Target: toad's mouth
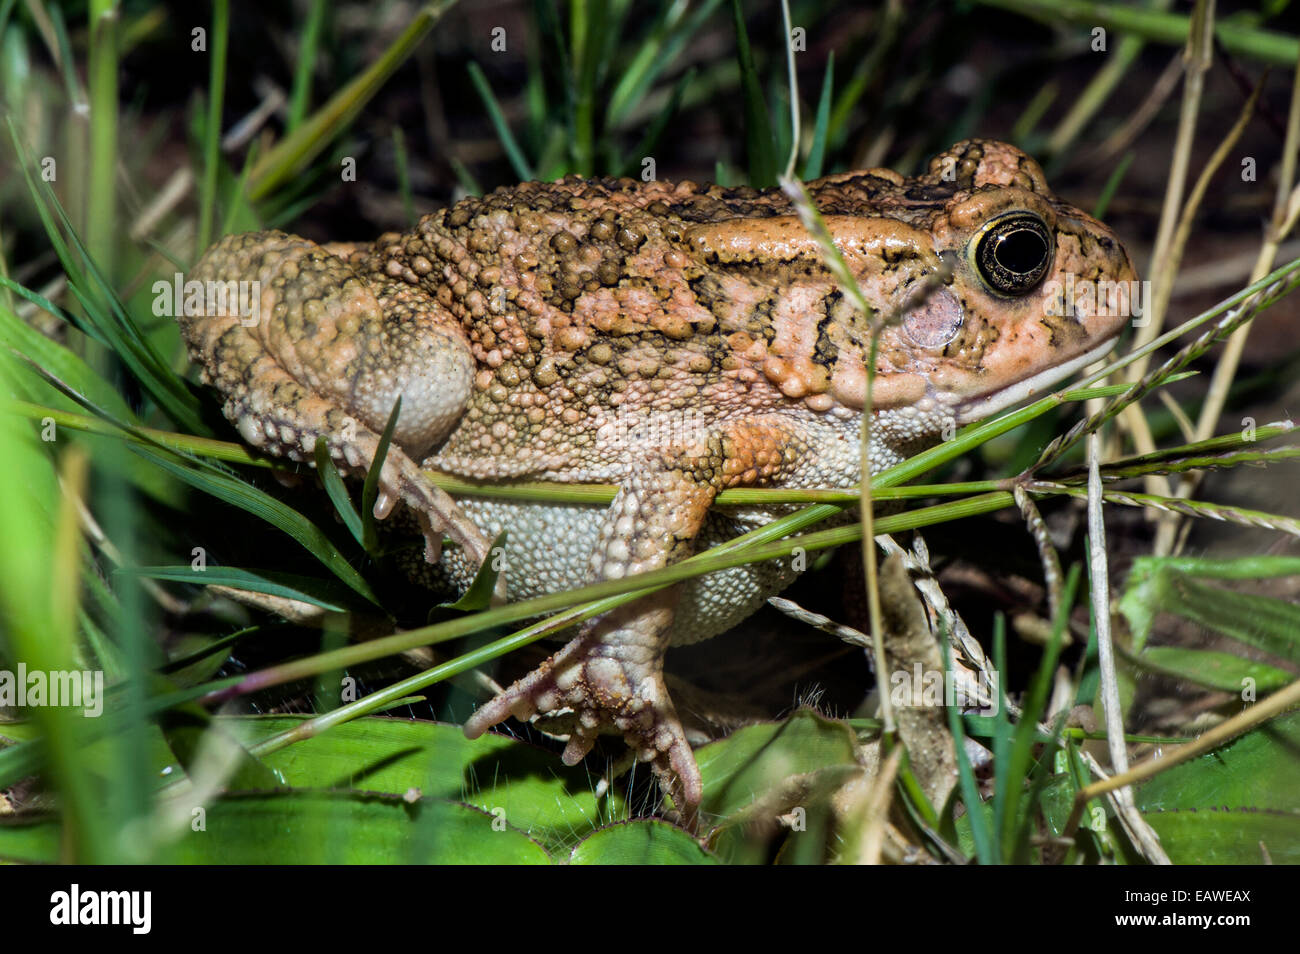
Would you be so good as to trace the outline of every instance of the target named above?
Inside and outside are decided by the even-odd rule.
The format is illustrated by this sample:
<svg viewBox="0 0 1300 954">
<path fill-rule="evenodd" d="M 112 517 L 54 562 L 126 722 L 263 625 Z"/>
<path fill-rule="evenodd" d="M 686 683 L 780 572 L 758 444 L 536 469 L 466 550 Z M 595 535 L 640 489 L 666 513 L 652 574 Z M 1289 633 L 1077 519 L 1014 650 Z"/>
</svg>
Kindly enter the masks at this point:
<svg viewBox="0 0 1300 954">
<path fill-rule="evenodd" d="M 1051 367 L 992 392 L 977 396 L 954 407 L 958 426 L 979 421 L 1006 408 L 1016 405 L 1047 390 L 1056 383 L 1069 377 L 1079 370 L 1100 359 L 1113 349 L 1118 339 L 1118 333 L 1094 348 L 1066 362 Z"/>
</svg>

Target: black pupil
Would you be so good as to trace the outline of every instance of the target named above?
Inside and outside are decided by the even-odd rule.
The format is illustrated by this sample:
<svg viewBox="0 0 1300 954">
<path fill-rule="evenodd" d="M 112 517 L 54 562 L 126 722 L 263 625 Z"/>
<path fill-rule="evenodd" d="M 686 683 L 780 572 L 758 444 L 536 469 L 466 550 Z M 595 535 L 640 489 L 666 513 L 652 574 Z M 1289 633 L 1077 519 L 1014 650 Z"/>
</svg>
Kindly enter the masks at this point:
<svg viewBox="0 0 1300 954">
<path fill-rule="evenodd" d="M 1042 266 L 1046 257 L 1047 247 L 1043 237 L 1033 230 L 1020 228 L 999 237 L 994 250 L 994 257 L 998 265 L 1010 272 L 1023 275 L 1032 273 Z"/>
</svg>

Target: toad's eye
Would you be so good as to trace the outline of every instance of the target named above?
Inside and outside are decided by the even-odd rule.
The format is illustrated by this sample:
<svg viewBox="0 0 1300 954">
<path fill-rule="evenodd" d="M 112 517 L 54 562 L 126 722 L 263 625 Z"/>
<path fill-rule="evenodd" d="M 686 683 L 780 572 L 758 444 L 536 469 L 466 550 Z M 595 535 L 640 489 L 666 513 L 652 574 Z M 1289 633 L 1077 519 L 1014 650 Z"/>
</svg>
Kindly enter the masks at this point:
<svg viewBox="0 0 1300 954">
<path fill-rule="evenodd" d="M 1043 278 L 1052 262 L 1054 253 L 1052 234 L 1038 215 L 1026 212 L 1014 212 L 992 219 L 982 227 L 971 246 L 974 265 L 985 284 L 994 292 L 1006 296 L 1022 296 L 1033 290 Z"/>
</svg>

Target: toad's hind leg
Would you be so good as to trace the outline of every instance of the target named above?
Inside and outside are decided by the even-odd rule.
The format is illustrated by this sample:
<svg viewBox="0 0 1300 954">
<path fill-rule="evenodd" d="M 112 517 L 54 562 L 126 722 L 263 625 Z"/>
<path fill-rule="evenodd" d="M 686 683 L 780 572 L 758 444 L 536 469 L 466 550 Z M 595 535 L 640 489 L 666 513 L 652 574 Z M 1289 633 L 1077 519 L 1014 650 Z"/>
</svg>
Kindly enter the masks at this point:
<svg viewBox="0 0 1300 954">
<path fill-rule="evenodd" d="M 701 777 L 663 679 L 663 663 L 680 586 L 673 586 L 616 609 L 588 623 L 566 647 L 473 714 L 464 730 L 471 739 L 511 716 L 521 720 L 567 708 L 576 710 L 576 723 L 563 754 L 565 764 L 575 765 L 589 752 L 603 727 L 618 730 L 641 761 L 647 761 L 681 809 L 699 804 L 702 793 Z M 681 479 L 679 473 L 661 470 L 636 472 L 622 486 L 605 517 L 592 563 L 592 578 L 600 581 L 660 568 L 687 556 L 715 491 L 712 487 Z"/>
<path fill-rule="evenodd" d="M 380 475 L 381 494 L 374 511 L 382 519 L 400 499 L 418 513 L 426 538 L 426 557 L 436 562 L 444 530 L 478 564 L 486 558 L 489 545 L 482 533 L 447 494 L 429 482 L 412 459 L 449 433 L 460 419 L 471 393 L 474 363 L 462 331 L 422 288 L 396 280 L 364 276 L 332 251 L 285 233 L 271 231 L 229 236 L 209 250 L 187 277 L 204 283 L 205 289 L 227 289 L 224 305 L 209 292 L 203 308 L 184 308 L 179 320 L 193 360 L 202 367 L 202 379 L 223 393 L 225 413 L 251 445 L 311 464 L 317 438 L 323 437 L 333 460 L 348 474 L 363 473 L 373 462 L 384 426 L 399 395 L 402 411 Z M 238 282 L 254 282 L 241 308 Z"/>
<path fill-rule="evenodd" d="M 702 798 L 702 778 L 663 679 L 663 657 L 672 639 L 673 618 L 681 584 L 645 596 L 588 622 L 567 646 L 477 711 L 466 723 L 465 734 L 473 739 L 510 716 L 523 720 L 569 707 L 576 711 L 576 724 L 562 757 L 573 765 L 588 754 L 602 728 L 615 728 L 642 761 L 649 762 L 661 784 L 689 818 Z M 669 566 L 690 555 L 716 492 L 728 486 L 760 484 L 772 479 L 800 449 L 785 423 L 759 419 L 732 425 L 688 450 L 671 448 L 638 454 L 603 520 L 591 565 L 591 577 L 598 581 L 625 577 Z"/>
</svg>

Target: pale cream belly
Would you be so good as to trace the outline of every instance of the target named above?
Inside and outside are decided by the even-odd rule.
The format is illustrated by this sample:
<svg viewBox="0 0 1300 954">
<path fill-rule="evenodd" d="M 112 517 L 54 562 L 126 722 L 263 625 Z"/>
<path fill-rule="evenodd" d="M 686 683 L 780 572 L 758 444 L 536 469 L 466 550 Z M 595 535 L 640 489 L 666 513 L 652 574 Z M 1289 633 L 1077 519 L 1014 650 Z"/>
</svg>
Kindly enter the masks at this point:
<svg viewBox="0 0 1300 954">
<path fill-rule="evenodd" d="M 462 498 L 459 503 L 490 540 L 506 530 L 506 572 L 509 600 L 516 601 L 579 587 L 590 582 L 589 565 L 606 507 L 579 505 L 542 506 L 534 502 L 524 503 Z M 679 645 L 707 639 L 730 629 L 755 612 L 769 598 L 788 586 L 798 575 L 790 559 L 731 568 L 685 582 L 674 621 L 672 644 Z M 772 520 L 772 515 L 710 511 L 697 542 L 697 553 L 726 541 Z M 473 572 L 456 549 L 445 551 L 439 574 L 459 592 L 469 585 Z"/>
</svg>

